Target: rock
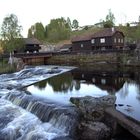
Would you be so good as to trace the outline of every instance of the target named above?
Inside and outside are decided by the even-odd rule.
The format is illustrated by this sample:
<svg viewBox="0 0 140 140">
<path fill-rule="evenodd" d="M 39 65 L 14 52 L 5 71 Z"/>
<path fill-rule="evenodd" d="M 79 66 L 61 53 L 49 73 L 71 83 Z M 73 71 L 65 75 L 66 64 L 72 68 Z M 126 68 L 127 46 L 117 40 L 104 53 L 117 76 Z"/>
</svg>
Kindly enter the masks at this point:
<svg viewBox="0 0 140 140">
<path fill-rule="evenodd" d="M 17 69 L 16 67 L 17 71 L 23 70 L 22 69 L 24 68 L 25 64 L 21 58 L 18 58 L 16 62 Z"/>
<path fill-rule="evenodd" d="M 110 138 L 111 134 L 110 128 L 107 127 L 104 123 L 100 122 L 92 122 L 91 121 L 84 123 L 84 121 L 81 125 L 81 129 L 80 127 L 81 130 L 80 135 L 80 139 L 85 140 L 108 140 Z"/>
<path fill-rule="evenodd" d="M 108 96 L 99 97 L 101 98 L 96 98 L 91 96 L 79 97 L 72 97 L 71 96 L 70 101 L 78 107 L 82 113 L 84 117 L 84 119 L 92 121 L 101 121 L 104 117 L 104 111 L 106 107 L 115 106 L 115 102 L 116 98 L 115 96 L 107 95 Z"/>
<path fill-rule="evenodd" d="M 108 95 L 106 96 L 100 97 L 99 99 L 101 103 L 102 106 L 103 104 L 103 108 L 104 107 L 107 108 L 105 107 L 110 107 L 115 105 L 116 98 L 117 97 L 112 95 Z"/>
</svg>

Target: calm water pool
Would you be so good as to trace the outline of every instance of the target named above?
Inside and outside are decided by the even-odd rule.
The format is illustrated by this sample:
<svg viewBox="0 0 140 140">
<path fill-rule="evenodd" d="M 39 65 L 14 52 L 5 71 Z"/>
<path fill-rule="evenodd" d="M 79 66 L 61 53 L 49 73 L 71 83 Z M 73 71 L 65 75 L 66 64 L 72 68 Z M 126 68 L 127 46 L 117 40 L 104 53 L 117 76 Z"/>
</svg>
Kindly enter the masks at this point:
<svg viewBox="0 0 140 140">
<path fill-rule="evenodd" d="M 32 95 L 37 96 L 42 98 L 46 98 L 51 100 L 65 104 L 69 104 L 69 98 L 72 97 L 80 97 L 88 95 L 95 97 L 98 97 L 110 94 L 112 95 L 116 95 L 117 98 L 116 103 L 116 108 L 123 113 L 139 121 L 140 121 L 140 113 L 139 109 L 140 105 L 140 83 L 139 85 L 140 78 L 139 74 L 133 73 L 112 72 L 100 71 L 95 71 L 87 70 L 77 69 L 48 79 L 30 86 L 27 89 Z"/>
</svg>

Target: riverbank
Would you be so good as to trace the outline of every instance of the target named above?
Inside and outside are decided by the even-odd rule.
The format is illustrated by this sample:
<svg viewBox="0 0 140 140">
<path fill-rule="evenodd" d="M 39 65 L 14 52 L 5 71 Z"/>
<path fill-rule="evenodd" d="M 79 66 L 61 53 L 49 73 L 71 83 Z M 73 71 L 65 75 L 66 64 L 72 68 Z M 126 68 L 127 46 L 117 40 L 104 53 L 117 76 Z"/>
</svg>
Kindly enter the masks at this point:
<svg viewBox="0 0 140 140">
<path fill-rule="evenodd" d="M 122 71 L 126 70 L 130 70 L 134 68 L 139 70 L 140 68 L 140 62 L 138 58 L 135 54 L 134 52 L 124 53 L 118 53 L 112 52 L 114 53 L 105 53 L 87 54 L 61 54 L 53 55 L 48 59 L 46 60 L 45 64 L 52 65 L 68 65 L 80 67 L 89 67 L 93 69 L 100 70 L 105 69 L 103 70 L 111 71 L 115 69 L 115 70 L 119 70 L 118 69 Z"/>
</svg>

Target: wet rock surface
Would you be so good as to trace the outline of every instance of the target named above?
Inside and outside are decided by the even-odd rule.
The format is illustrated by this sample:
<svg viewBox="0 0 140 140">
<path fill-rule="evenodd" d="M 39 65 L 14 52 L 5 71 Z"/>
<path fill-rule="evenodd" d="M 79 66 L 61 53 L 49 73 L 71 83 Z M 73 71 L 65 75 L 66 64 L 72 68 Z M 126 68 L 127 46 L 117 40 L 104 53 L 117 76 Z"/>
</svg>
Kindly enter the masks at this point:
<svg viewBox="0 0 140 140">
<path fill-rule="evenodd" d="M 104 116 L 104 109 L 108 107 L 115 106 L 116 97 L 115 96 L 107 95 L 108 96 L 104 96 L 99 98 L 91 97 L 92 96 L 79 97 L 72 97 L 71 96 L 70 101 L 78 107 L 82 113 L 84 117 L 84 119 L 92 121 L 99 121 L 103 120 Z"/>
<path fill-rule="evenodd" d="M 81 131 L 80 139 L 85 140 L 106 140 L 110 139 L 110 128 L 105 125 L 104 123 L 100 122 L 93 122 L 90 121 L 86 122 L 82 122 L 81 127 L 82 133 Z"/>
<path fill-rule="evenodd" d="M 110 139 L 111 135 L 111 129 L 104 123 L 103 122 L 105 119 L 105 109 L 109 107 L 115 107 L 116 96 L 115 98 L 115 96 L 107 95 L 109 96 L 105 96 L 97 98 L 89 96 L 83 97 L 77 97 L 79 98 L 72 97 L 71 96 L 70 101 L 78 107 L 81 112 L 82 116 L 81 117 L 81 121 L 79 125 L 79 132 L 80 140 L 106 140 Z"/>
</svg>

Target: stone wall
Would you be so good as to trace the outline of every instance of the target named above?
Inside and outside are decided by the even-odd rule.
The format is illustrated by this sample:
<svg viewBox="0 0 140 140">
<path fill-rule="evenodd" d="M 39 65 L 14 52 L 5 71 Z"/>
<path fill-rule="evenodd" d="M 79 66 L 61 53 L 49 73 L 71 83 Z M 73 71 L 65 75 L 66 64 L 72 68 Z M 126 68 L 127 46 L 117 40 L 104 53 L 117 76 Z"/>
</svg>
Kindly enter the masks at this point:
<svg viewBox="0 0 140 140">
<path fill-rule="evenodd" d="M 91 66 L 100 65 L 106 64 L 107 65 L 112 65 L 129 66 L 140 66 L 140 61 L 138 61 L 137 57 L 134 52 L 130 52 L 132 51 L 125 53 L 122 52 L 120 53 L 113 52 L 109 53 L 99 53 L 91 54 L 93 53 L 85 54 L 55 54 L 44 63 L 48 64 L 65 65 L 85 65 Z"/>
</svg>

